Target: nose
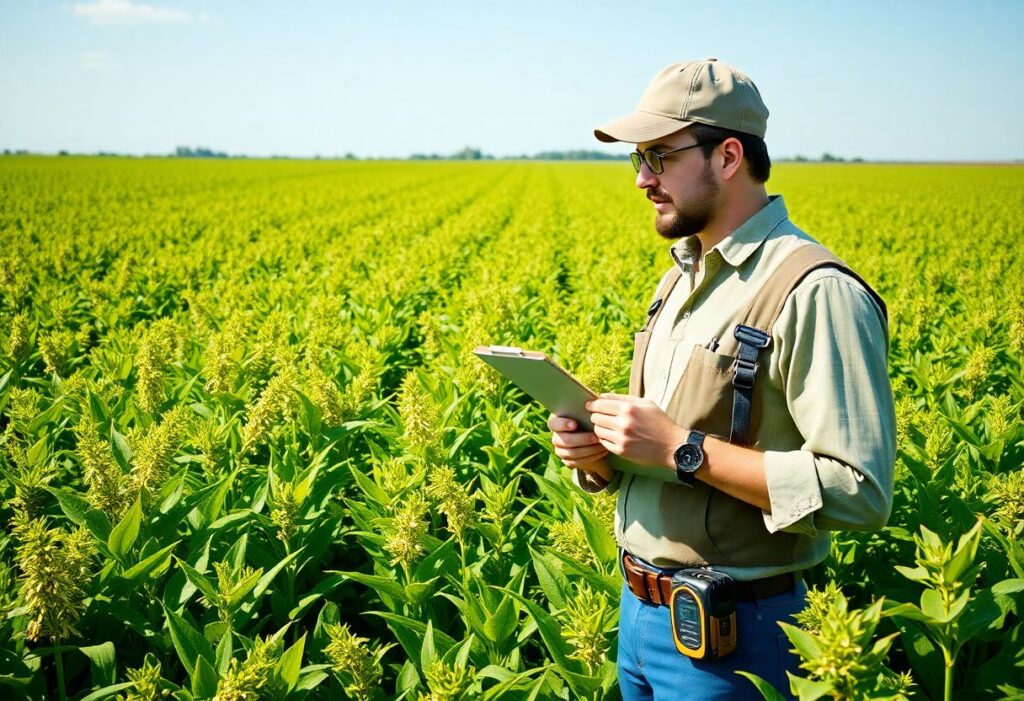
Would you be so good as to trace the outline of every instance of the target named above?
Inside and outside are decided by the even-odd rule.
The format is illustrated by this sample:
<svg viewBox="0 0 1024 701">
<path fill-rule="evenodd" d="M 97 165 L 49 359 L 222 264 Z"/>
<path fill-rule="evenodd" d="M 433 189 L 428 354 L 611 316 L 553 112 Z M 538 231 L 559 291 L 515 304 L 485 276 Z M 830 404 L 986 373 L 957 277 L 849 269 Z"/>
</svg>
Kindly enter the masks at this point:
<svg viewBox="0 0 1024 701">
<path fill-rule="evenodd" d="M 640 170 L 636 176 L 635 184 L 638 189 L 649 189 L 653 187 L 657 187 L 659 181 L 656 174 L 652 171 L 646 161 L 642 161 Z"/>
</svg>

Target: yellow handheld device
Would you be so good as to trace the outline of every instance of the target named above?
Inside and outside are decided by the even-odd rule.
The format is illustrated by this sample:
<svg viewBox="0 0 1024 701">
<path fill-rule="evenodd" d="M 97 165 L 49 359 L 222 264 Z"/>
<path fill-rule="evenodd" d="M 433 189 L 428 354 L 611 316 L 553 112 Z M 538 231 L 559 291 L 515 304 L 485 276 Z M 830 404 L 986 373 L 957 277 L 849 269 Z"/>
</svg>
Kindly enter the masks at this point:
<svg viewBox="0 0 1024 701">
<path fill-rule="evenodd" d="M 733 579 L 724 574 L 701 568 L 688 568 L 680 570 L 673 575 L 670 605 L 674 642 L 679 652 L 694 659 L 709 660 L 721 658 L 735 651 L 737 638 L 736 623 L 736 604 Z"/>
</svg>

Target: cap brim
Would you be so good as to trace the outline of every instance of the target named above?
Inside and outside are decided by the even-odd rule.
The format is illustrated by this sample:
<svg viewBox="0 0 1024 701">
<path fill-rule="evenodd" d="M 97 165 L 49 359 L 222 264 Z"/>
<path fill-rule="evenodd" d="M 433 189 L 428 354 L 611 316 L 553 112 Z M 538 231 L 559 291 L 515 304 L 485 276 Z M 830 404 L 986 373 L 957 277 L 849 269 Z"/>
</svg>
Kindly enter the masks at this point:
<svg viewBox="0 0 1024 701">
<path fill-rule="evenodd" d="M 602 125 L 595 129 L 594 133 L 597 139 L 607 143 L 616 142 L 639 143 L 659 139 L 691 125 L 695 122 L 667 117 L 663 115 L 640 111 L 636 111 L 625 116 Z"/>
</svg>

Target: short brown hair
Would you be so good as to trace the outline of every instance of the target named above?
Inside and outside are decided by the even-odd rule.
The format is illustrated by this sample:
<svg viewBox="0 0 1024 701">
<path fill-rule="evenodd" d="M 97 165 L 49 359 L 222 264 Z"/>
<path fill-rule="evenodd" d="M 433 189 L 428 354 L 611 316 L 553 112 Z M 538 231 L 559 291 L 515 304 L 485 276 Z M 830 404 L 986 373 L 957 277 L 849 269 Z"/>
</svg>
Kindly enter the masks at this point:
<svg viewBox="0 0 1024 701">
<path fill-rule="evenodd" d="M 718 127 L 701 123 L 694 123 L 688 129 L 696 142 L 702 144 L 701 149 L 706 160 L 715 148 L 729 138 L 736 138 L 743 145 L 744 159 L 747 164 L 749 174 L 756 182 L 763 183 L 769 179 L 771 167 L 771 163 L 765 142 L 762 138 L 751 134 Z"/>
</svg>

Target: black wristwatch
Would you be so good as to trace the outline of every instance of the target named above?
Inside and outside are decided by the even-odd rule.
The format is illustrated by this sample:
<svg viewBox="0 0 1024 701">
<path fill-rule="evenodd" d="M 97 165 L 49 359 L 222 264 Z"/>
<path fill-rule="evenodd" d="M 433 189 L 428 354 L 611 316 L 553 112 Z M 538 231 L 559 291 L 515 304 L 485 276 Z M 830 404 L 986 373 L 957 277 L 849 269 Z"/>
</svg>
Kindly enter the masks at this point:
<svg viewBox="0 0 1024 701">
<path fill-rule="evenodd" d="M 674 460 L 677 478 L 682 484 L 692 487 L 696 481 L 695 473 L 703 464 L 705 459 L 703 445 L 705 433 L 691 429 L 686 443 L 681 444 L 674 452 Z"/>
</svg>

